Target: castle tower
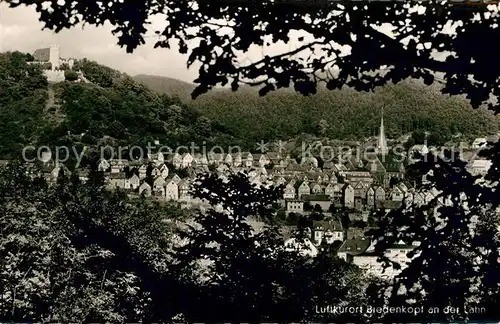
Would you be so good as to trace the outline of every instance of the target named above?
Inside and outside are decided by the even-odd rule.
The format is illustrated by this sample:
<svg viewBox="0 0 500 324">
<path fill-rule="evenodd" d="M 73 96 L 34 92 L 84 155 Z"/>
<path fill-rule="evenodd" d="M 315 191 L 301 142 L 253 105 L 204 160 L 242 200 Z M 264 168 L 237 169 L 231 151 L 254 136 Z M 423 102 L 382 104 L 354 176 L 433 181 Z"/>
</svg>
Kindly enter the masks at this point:
<svg viewBox="0 0 500 324">
<path fill-rule="evenodd" d="M 378 154 L 387 155 L 388 153 L 388 149 L 384 126 L 383 119 L 383 107 L 382 109 L 382 113 L 381 120 L 379 137 L 378 141 L 377 152 Z"/>
<path fill-rule="evenodd" d="M 50 62 L 52 66 L 52 70 L 58 69 L 60 66 L 60 49 L 59 45 L 51 45 L 50 48 Z"/>
</svg>

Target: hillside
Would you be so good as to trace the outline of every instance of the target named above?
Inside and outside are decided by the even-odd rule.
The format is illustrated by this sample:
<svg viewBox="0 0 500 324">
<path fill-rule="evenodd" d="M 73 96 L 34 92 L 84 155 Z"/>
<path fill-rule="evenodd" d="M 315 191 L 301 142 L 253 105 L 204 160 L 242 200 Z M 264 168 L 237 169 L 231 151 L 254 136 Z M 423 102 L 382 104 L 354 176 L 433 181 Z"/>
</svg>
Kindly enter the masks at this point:
<svg viewBox="0 0 500 324">
<path fill-rule="evenodd" d="M 204 141 L 208 143 L 233 142 L 233 137 L 218 130 L 216 122 L 214 128 L 211 121 L 203 116 L 194 108 L 164 94 L 159 94 L 136 82 L 129 76 L 91 61 L 85 60 L 75 62 L 75 66 L 82 71 L 90 83 L 77 83 L 67 81 L 49 85 L 39 66 L 27 64 L 27 54 L 16 52 L 0 54 L 0 116 L 3 126 L 0 132 L 0 139 L 3 143 L 0 152 L 0 158 L 4 159 L 19 155 L 24 145 L 63 145 L 92 146 L 100 144 L 121 145 L 139 145 L 144 147 L 158 139 L 161 144 L 170 146 L 187 145 L 191 142 L 200 144 Z"/>
<path fill-rule="evenodd" d="M 157 77 L 143 76 L 143 83 L 120 72 L 85 59 L 75 62 L 75 67 L 83 73 L 90 83 L 64 82 L 49 85 L 39 66 L 27 64 L 27 54 L 17 52 L 0 54 L 0 121 L 4 123 L 0 131 L 0 159 L 10 158 L 21 153 L 25 145 L 91 145 L 105 144 L 116 145 L 146 145 L 158 139 L 162 145 L 174 147 L 191 143 L 222 146 L 241 145 L 243 149 L 252 149 L 259 140 L 295 138 L 299 134 L 307 133 L 339 139 L 368 137 L 377 133 L 380 120 L 380 108 L 384 106 L 386 127 L 389 138 L 417 130 L 428 130 L 446 137 L 459 133 L 471 136 L 498 132 L 498 118 L 484 110 L 472 110 L 465 100 L 458 97 L 447 98 L 433 89 L 414 82 L 406 82 L 396 86 L 386 86 L 373 93 L 359 93 L 349 89 L 338 91 L 320 90 L 316 96 L 304 97 L 292 91 L 282 90 L 260 97 L 254 89 L 245 87 L 234 93 L 229 90 L 221 89 L 204 94 L 196 100 L 183 103 L 180 99 L 172 97 L 174 91 L 189 93 L 194 85 L 172 79 Z M 144 79 L 162 81 L 156 84 L 161 94 L 144 85 Z"/>
<path fill-rule="evenodd" d="M 321 87 L 316 95 L 306 97 L 288 89 L 272 92 L 264 97 L 259 97 L 257 89 L 244 87 L 236 92 L 227 89 L 220 89 L 204 94 L 188 104 L 199 110 L 210 119 L 218 121 L 238 137 L 247 139 L 254 142 L 262 139 L 283 138 L 290 138 L 302 133 L 310 133 L 337 138 L 360 138 L 376 135 L 380 124 L 381 108 L 384 107 L 384 118 L 388 135 L 393 138 L 415 131 L 428 131 L 436 133 L 446 139 L 458 133 L 471 137 L 498 132 L 500 119 L 485 109 L 474 110 L 464 98 L 456 96 L 452 97 L 441 94 L 436 86 L 429 87 L 416 80 L 408 80 L 395 85 L 389 85 L 379 88 L 374 93 L 358 92 L 348 88 L 331 91 Z M 168 88 L 159 86 L 164 78 L 157 77 L 143 79 L 144 84 L 168 94 Z M 169 79 L 164 83 L 182 87 L 183 82 Z M 185 85 L 182 91 L 192 91 L 193 85 Z"/>
<path fill-rule="evenodd" d="M 152 90 L 157 92 L 166 94 L 172 97 L 178 97 L 181 101 L 186 102 L 191 101 L 191 93 L 194 89 L 196 85 L 172 78 L 150 75 L 141 74 L 133 77 L 135 81 L 144 85 L 148 87 Z"/>
</svg>

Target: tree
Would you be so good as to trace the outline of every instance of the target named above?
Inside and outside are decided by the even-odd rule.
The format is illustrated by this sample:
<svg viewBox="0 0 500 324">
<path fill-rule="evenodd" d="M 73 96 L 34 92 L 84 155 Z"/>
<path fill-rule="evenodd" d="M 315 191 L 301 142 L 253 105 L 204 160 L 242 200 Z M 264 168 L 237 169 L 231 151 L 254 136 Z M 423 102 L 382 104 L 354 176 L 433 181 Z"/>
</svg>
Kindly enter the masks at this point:
<svg viewBox="0 0 500 324">
<path fill-rule="evenodd" d="M 198 313 L 186 314 L 188 322 L 204 320 L 209 322 L 234 321 L 296 321 L 319 320 L 318 315 L 314 314 L 314 304 L 323 305 L 328 302 L 335 304 L 342 302 L 352 305 L 357 298 L 363 298 L 361 293 L 363 282 L 356 269 L 344 263 L 325 258 L 311 260 L 298 256 L 295 252 L 288 253 L 283 251 L 284 240 L 278 233 L 278 227 L 269 224 L 262 232 L 254 234 L 252 228 L 245 220 L 252 215 L 258 215 L 263 219 L 273 219 L 272 202 L 280 198 L 282 194 L 281 189 L 272 187 L 268 189 L 252 185 L 246 175 L 240 173 L 230 175 L 227 182 L 213 174 L 200 176 L 193 192 L 194 196 L 208 201 L 211 206 L 221 206 L 221 211 L 210 210 L 196 215 L 194 223 L 182 236 L 188 239 L 188 243 L 180 248 L 180 266 L 177 272 L 189 282 L 197 281 L 205 293 L 197 299 L 203 307 L 191 307 Z M 331 320 L 360 320 L 364 314 L 332 315 Z M 194 267 L 197 271 L 193 272 L 193 264 L 199 264 L 200 260 L 204 260 L 206 270 Z M 305 286 L 300 282 L 309 277 L 309 285 Z M 229 305 L 237 306 L 237 312 Z"/>
<path fill-rule="evenodd" d="M 373 290 L 391 306 L 411 305 L 427 309 L 435 307 L 441 310 L 453 308 L 459 311 L 454 313 L 420 314 L 415 321 L 466 319 L 491 321 L 498 317 L 493 300 L 499 297 L 499 282 L 498 274 L 500 270 L 499 255 L 499 219 L 496 210 L 498 195 L 482 184 L 475 181 L 479 178 L 468 173 L 465 168 L 465 162 L 449 159 L 451 153 L 445 154 L 446 160 L 430 154 L 422 161 L 412 166 L 422 175 L 434 169 L 431 184 L 422 187 L 420 190 L 435 190 L 439 193 L 429 204 L 421 206 L 410 204 L 405 208 L 393 211 L 385 216 L 381 215 L 380 229 L 371 231 L 372 236 L 384 238 L 376 244 L 376 251 L 383 251 L 397 241 L 411 243 L 416 241 L 420 244 L 407 257 L 415 257 L 406 269 L 402 270 L 391 285 L 376 285 Z M 387 266 L 399 269 L 402 264 L 383 258 Z M 385 319 L 392 322 L 408 317 L 394 314 Z M 481 311 L 471 312 L 475 307 Z M 405 291 L 404 297 L 399 291 Z"/>
<path fill-rule="evenodd" d="M 329 125 L 327 121 L 323 119 L 322 119 L 318 122 L 317 129 L 318 135 L 323 136 L 325 136 L 326 135 L 328 131 Z"/>
<path fill-rule="evenodd" d="M 96 171 L 96 163 L 92 161 L 93 168 L 89 175 L 89 182 L 81 184 L 74 177 L 70 180 L 66 178 L 50 187 L 41 179 L 36 177 L 37 169 L 25 169 L 21 163 L 12 163 L 0 173 L 1 203 L 0 221 L 3 231 L 0 241 L 1 264 L 0 279 L 3 288 L 0 305 L 0 317 L 2 321 L 65 322 L 79 320 L 87 322 L 121 322 L 151 320 L 159 320 L 148 300 L 160 298 L 164 300 L 170 298 L 166 295 L 159 296 L 164 289 L 175 290 L 172 286 L 165 286 L 168 280 L 162 269 L 169 264 L 166 233 L 171 231 L 164 220 L 164 215 L 152 204 L 132 204 L 119 192 L 108 192 L 104 190 L 102 173 Z"/>
<path fill-rule="evenodd" d="M 78 80 L 78 75 L 75 71 L 71 70 L 65 70 L 64 74 L 65 76 L 65 80 L 68 81 L 74 81 Z"/>
<path fill-rule="evenodd" d="M 426 135 L 424 131 L 418 130 L 419 131 L 415 131 L 412 133 L 412 137 L 414 144 L 420 145 L 425 143 L 426 137 Z"/>
</svg>

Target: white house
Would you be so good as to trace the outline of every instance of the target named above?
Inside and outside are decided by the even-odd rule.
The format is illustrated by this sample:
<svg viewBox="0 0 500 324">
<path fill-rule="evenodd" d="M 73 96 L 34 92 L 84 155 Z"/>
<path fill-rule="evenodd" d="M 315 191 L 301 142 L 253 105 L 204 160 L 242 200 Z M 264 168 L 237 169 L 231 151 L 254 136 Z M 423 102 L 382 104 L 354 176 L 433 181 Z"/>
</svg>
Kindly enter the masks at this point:
<svg viewBox="0 0 500 324">
<path fill-rule="evenodd" d="M 493 163 L 489 160 L 482 160 L 476 159 L 467 165 L 467 168 L 468 172 L 475 176 L 483 176 L 487 174 Z"/>
<path fill-rule="evenodd" d="M 313 233 L 314 242 L 319 246 L 324 240 L 327 244 L 331 244 L 335 241 L 339 241 L 342 242 L 344 239 L 344 232 L 341 223 L 337 221 L 314 221 L 312 230 L 314 234 Z"/>
<path fill-rule="evenodd" d="M 110 167 L 110 166 L 109 162 L 105 159 L 101 159 L 99 162 L 98 167 L 98 171 L 104 172 L 108 170 Z"/>
<path fill-rule="evenodd" d="M 150 197 L 152 194 L 152 189 L 150 185 L 148 183 L 144 182 L 143 182 L 139 188 L 139 193 L 140 195 L 144 195 L 146 197 Z"/>
<path fill-rule="evenodd" d="M 139 170 L 139 177 L 140 179 L 144 179 L 146 177 L 147 171 L 148 166 L 145 164 L 144 164 L 140 166 L 138 172 Z"/>
<path fill-rule="evenodd" d="M 140 186 L 140 181 L 139 177 L 135 174 L 133 175 L 128 180 L 128 184 L 129 182 L 130 188 L 131 188 L 135 190 L 136 189 Z"/>
<path fill-rule="evenodd" d="M 391 194 L 391 200 L 396 201 L 403 201 L 404 197 L 404 194 L 402 190 L 397 186 L 395 186 L 392 191 Z"/>
<path fill-rule="evenodd" d="M 385 278 L 391 278 L 398 274 L 400 270 L 396 270 L 391 267 L 388 268 L 384 271 L 382 263 L 377 261 L 379 254 L 374 253 L 375 242 L 363 236 L 364 237 L 352 238 L 347 240 L 342 244 L 337 253 L 338 256 L 347 262 L 352 263 L 364 270 L 366 275 L 373 275 Z M 385 255 L 391 260 L 400 263 L 403 269 L 407 266 L 406 263 L 411 260 L 407 257 L 407 253 L 412 250 L 415 246 L 399 242 L 386 251 Z"/>
<path fill-rule="evenodd" d="M 299 213 L 299 214 L 303 213 L 304 209 L 304 201 L 298 200 L 288 200 L 287 199 L 286 204 L 287 213 Z"/>
<path fill-rule="evenodd" d="M 154 181 L 153 185 L 153 189 L 161 188 L 165 186 L 166 184 L 165 180 L 160 176 L 157 176 L 155 180 Z"/>
<path fill-rule="evenodd" d="M 182 155 L 181 166 L 182 168 L 186 168 L 191 166 L 193 162 L 193 156 L 189 153 L 185 153 Z"/>
<path fill-rule="evenodd" d="M 291 180 L 287 185 L 284 190 L 284 196 L 283 194 L 284 199 L 295 199 L 296 197 L 295 181 Z"/>
<path fill-rule="evenodd" d="M 298 189 L 298 196 L 299 200 L 303 195 L 309 195 L 310 193 L 310 188 L 307 182 L 308 181 L 303 181 L 300 185 Z"/>
<path fill-rule="evenodd" d="M 348 208 L 354 208 L 354 189 L 350 184 L 346 184 L 343 189 L 344 201 L 344 206 Z"/>
<path fill-rule="evenodd" d="M 473 149 L 478 149 L 483 147 L 486 146 L 487 142 L 487 139 L 483 137 L 484 138 L 477 138 L 473 141 L 472 146 Z"/>
<path fill-rule="evenodd" d="M 165 179 L 167 178 L 169 174 L 169 170 L 166 164 L 162 164 L 159 169 L 160 171 L 160 176 L 164 178 Z"/>
<path fill-rule="evenodd" d="M 172 179 L 169 181 L 168 181 L 165 187 L 165 195 L 167 200 L 173 200 L 175 201 L 179 200 L 179 193 L 178 184 Z"/>
</svg>

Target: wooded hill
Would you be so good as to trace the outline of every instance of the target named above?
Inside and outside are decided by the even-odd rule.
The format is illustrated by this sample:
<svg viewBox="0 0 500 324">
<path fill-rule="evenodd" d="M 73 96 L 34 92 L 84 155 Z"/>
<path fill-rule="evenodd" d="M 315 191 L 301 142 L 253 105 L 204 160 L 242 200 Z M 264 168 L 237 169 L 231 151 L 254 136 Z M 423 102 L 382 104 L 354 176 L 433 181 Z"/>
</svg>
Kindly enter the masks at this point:
<svg viewBox="0 0 500 324">
<path fill-rule="evenodd" d="M 199 110 L 208 118 L 219 121 L 239 138 L 247 138 L 254 142 L 263 139 L 290 138 L 302 133 L 308 133 L 327 136 L 340 139 L 358 139 L 378 134 L 382 107 L 384 107 L 384 121 L 388 137 L 393 138 L 415 131 L 426 131 L 440 134 L 445 139 L 460 133 L 468 138 L 495 133 L 499 128 L 500 119 L 485 109 L 473 110 L 465 98 L 443 95 L 437 86 L 427 86 L 417 80 L 408 80 L 395 85 L 389 85 L 379 88 L 374 92 L 357 92 L 348 88 L 331 91 L 324 88 L 319 89 L 317 94 L 306 97 L 297 93 L 290 89 L 284 89 L 270 93 L 263 97 L 258 96 L 258 89 L 243 87 L 236 92 L 226 89 L 218 89 L 202 95 L 192 102 L 187 95 L 194 89 L 195 85 L 169 78 L 155 77 L 142 75 L 134 78 L 154 90 L 177 96 Z"/>
<path fill-rule="evenodd" d="M 28 54 L 16 52 L 0 54 L 0 120 L 2 124 L 0 131 L 0 158 L 9 158 L 20 153 L 25 145 L 144 145 L 158 139 L 162 145 L 187 145 L 191 142 L 222 145 L 242 145 L 244 149 L 252 149 L 259 140 L 295 138 L 300 133 L 308 133 L 342 139 L 366 137 L 377 133 L 380 121 L 380 108 L 384 106 L 386 127 L 389 138 L 416 130 L 428 130 L 448 135 L 459 132 L 471 136 L 496 132 L 499 127 L 498 119 L 486 111 L 471 109 L 464 99 L 447 97 L 414 82 L 406 82 L 396 86 L 387 86 L 373 93 L 358 93 L 348 89 L 337 91 L 320 90 L 316 96 L 306 97 L 287 90 L 272 93 L 260 98 L 256 90 L 244 87 L 235 93 L 222 88 L 203 95 L 196 100 L 183 102 L 173 96 L 192 91 L 194 86 L 177 80 L 143 76 L 135 79 L 123 73 L 85 59 L 75 62 L 76 69 L 81 70 L 89 83 L 74 82 L 48 83 L 39 66 L 27 64 Z M 157 85 L 166 80 L 171 86 Z M 159 93 L 149 88 L 164 92 Z"/>
</svg>

